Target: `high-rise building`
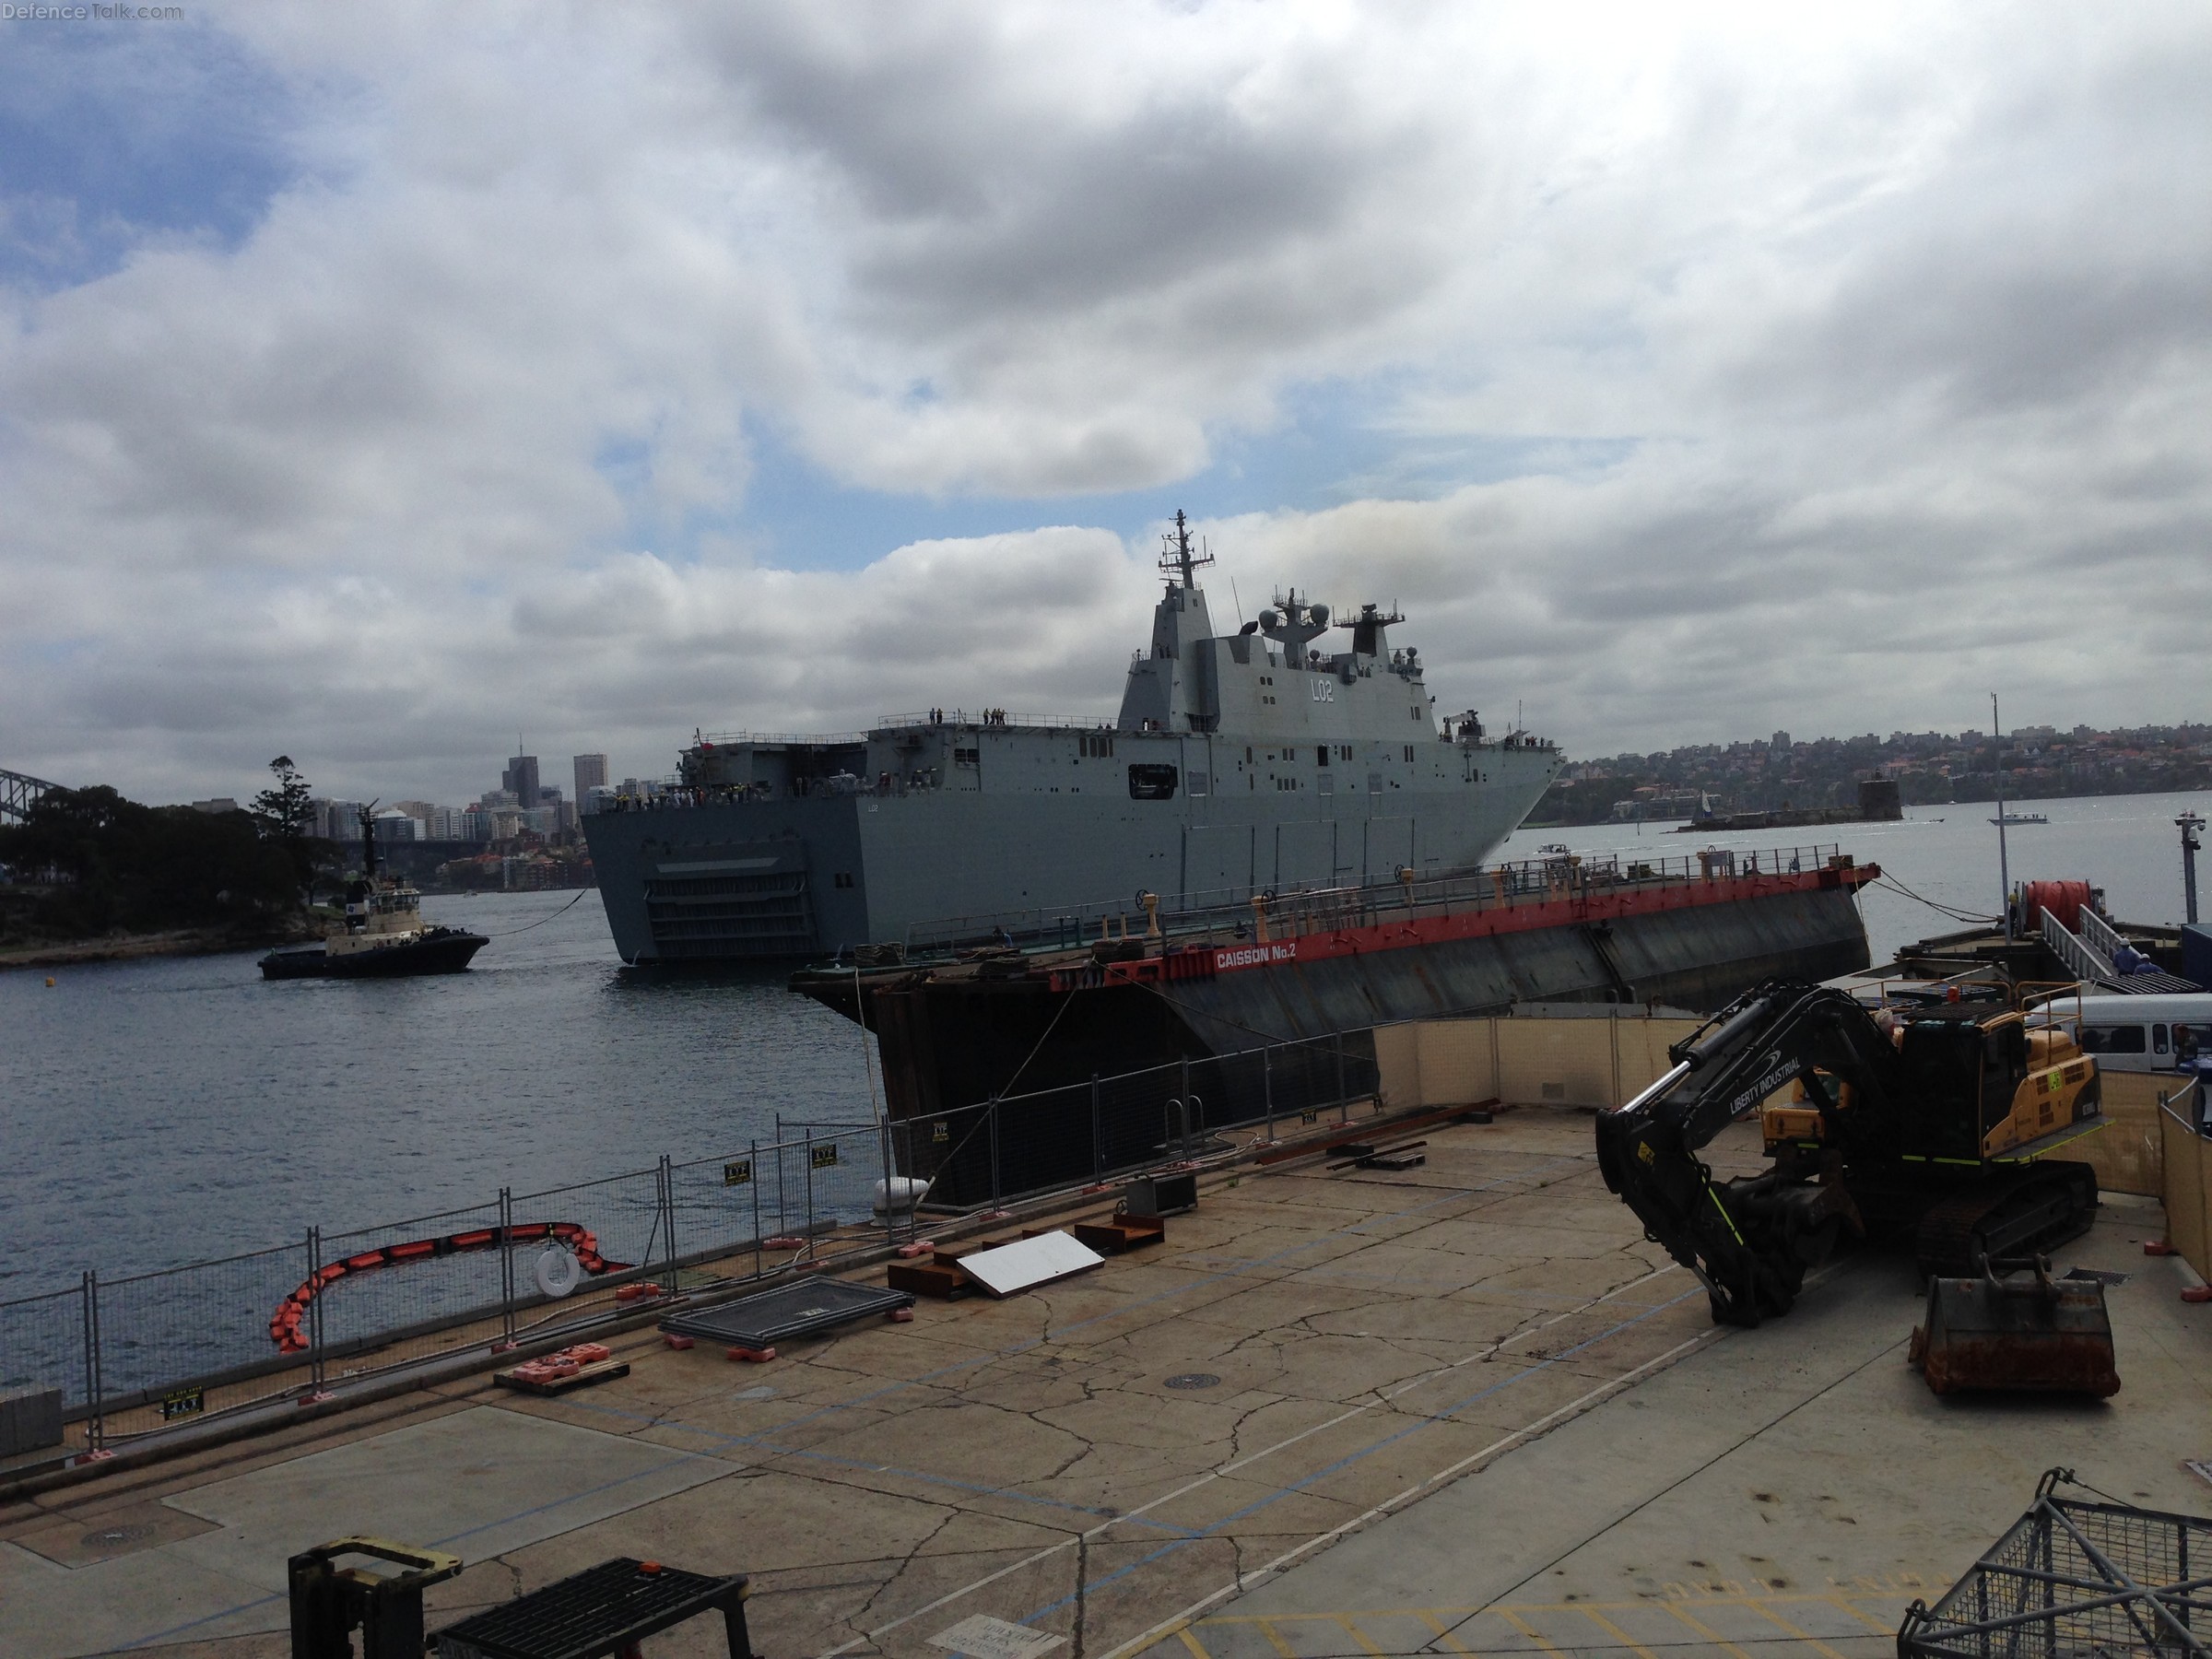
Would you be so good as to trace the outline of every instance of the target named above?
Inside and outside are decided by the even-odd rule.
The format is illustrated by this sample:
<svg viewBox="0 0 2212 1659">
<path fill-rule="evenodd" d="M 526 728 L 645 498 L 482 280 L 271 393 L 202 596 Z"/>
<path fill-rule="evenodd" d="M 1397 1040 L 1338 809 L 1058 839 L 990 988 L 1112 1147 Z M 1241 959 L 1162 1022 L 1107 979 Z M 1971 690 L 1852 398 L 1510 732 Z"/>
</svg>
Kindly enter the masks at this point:
<svg viewBox="0 0 2212 1659">
<path fill-rule="evenodd" d="M 580 811 L 592 811 L 593 791 L 605 786 L 608 780 L 608 757 L 602 753 L 573 756 L 574 778 L 574 798 Z"/>
<path fill-rule="evenodd" d="M 511 758 L 502 775 L 501 789 L 513 794 L 525 809 L 534 807 L 538 804 L 541 786 L 538 759 L 534 756 L 524 755 Z"/>
</svg>

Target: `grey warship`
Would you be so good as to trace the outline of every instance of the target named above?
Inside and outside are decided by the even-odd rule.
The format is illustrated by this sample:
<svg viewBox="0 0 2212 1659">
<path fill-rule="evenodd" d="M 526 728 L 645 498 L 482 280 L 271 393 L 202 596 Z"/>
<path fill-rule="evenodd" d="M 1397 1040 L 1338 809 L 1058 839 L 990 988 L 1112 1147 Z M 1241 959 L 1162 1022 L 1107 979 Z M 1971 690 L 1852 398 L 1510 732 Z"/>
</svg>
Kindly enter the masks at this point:
<svg viewBox="0 0 2212 1659">
<path fill-rule="evenodd" d="M 1277 891 L 1424 877 L 1477 865 L 1520 824 L 1562 765 L 1557 747 L 1516 730 L 1490 735 L 1474 710 L 1439 717 L 1418 649 L 1389 641 L 1402 616 L 1371 603 L 1343 618 L 1293 589 L 1233 634 L 1217 634 L 1195 573 L 1209 562 L 1179 511 L 1159 563 L 1166 579 L 1147 647 L 1132 659 L 1118 716 L 1112 722 L 945 711 L 885 718 L 865 735 L 695 736 L 671 785 L 582 819 L 614 941 L 626 962 L 672 965 L 862 954 L 877 960 L 956 937 L 1073 935 L 1096 916 L 1126 910 L 1142 893 L 1169 910 Z"/>
</svg>

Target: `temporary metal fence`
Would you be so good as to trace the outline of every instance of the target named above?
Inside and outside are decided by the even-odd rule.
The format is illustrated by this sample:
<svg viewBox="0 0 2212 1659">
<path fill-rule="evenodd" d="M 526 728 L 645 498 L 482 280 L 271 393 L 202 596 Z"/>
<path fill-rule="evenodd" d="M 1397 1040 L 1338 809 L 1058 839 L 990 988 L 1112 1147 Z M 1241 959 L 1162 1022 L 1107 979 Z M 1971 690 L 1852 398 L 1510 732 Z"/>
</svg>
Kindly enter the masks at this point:
<svg viewBox="0 0 2212 1659">
<path fill-rule="evenodd" d="M 496 1350 L 593 1324 L 667 1294 L 752 1277 L 799 1260 L 830 1261 L 883 1244 L 906 1221 L 876 1217 L 873 1200 L 889 1172 L 888 1135 L 873 1124 L 794 1125 L 788 1135 L 711 1159 L 655 1165 L 596 1181 L 520 1194 L 503 1188 L 493 1201 L 339 1233 L 310 1228 L 296 1243 L 117 1278 L 87 1272 L 76 1286 L 0 1302 L 0 1392 L 58 1389 L 71 1453 L 86 1453 L 184 1419 L 325 1398 L 335 1385 L 471 1350 Z"/>
<path fill-rule="evenodd" d="M 1371 1031 L 1359 1031 L 1201 1057 L 1000 1099 L 959 1110 L 912 1116 L 888 1125 L 898 1168 L 930 1183 L 930 1200 L 948 1207 L 999 1206 L 1011 1196 L 1109 1180 L 1135 1170 L 1190 1160 L 1212 1149 L 1218 1131 L 1259 1124 L 1263 1139 L 1275 1139 L 1278 1127 L 1312 1125 L 1331 1111 L 1342 1115 L 1379 1091 L 1378 1067 Z"/>
<path fill-rule="evenodd" d="M 887 1124 L 777 1121 L 775 1136 L 723 1153 L 529 1193 L 502 1188 L 492 1200 L 348 1231 L 309 1229 L 293 1243 L 116 1278 L 86 1272 L 78 1285 L 0 1303 L 0 1390 L 60 1389 L 71 1451 L 85 1453 L 186 1419 L 324 1398 L 335 1386 L 473 1350 L 480 1353 L 587 1327 L 659 1297 L 746 1281 L 799 1262 L 829 1263 L 916 1235 L 923 1213 L 998 1208 L 1018 1196 L 1092 1183 L 1204 1156 L 1230 1125 L 1258 1125 L 1266 1139 L 1374 1097 L 1378 1076 L 1372 1033 L 1362 1031 L 1188 1060 Z"/>
</svg>

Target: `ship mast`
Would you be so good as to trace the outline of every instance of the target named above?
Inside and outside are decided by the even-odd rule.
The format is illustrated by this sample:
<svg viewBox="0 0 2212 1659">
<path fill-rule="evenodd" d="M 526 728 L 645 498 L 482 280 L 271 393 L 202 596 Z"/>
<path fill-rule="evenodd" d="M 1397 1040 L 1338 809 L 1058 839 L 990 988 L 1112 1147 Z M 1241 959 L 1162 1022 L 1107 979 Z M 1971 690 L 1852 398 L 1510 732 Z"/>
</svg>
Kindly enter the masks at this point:
<svg viewBox="0 0 2212 1659">
<path fill-rule="evenodd" d="M 1194 573 L 1195 569 L 1215 562 L 1213 556 L 1203 548 L 1194 553 L 1184 512 L 1179 508 L 1175 515 L 1175 531 L 1162 535 L 1163 549 L 1159 561 L 1160 570 L 1172 579 L 1179 574 L 1182 588 L 1189 589 L 1194 587 Z"/>
</svg>

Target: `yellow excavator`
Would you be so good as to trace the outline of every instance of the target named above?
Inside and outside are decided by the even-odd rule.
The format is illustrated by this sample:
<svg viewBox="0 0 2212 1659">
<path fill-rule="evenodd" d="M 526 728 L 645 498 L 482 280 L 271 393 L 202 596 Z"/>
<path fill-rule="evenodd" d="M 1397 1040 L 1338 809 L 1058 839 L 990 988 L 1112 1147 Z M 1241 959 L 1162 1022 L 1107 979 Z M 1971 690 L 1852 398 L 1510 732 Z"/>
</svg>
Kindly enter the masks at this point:
<svg viewBox="0 0 2212 1659">
<path fill-rule="evenodd" d="M 2043 1264 L 2030 1287 L 2003 1274 L 2031 1265 L 2091 1225 L 2099 1196 L 2093 1168 L 2049 1155 L 2100 1125 L 2099 1073 L 2059 1028 L 2030 1030 L 2021 1015 L 2001 1003 L 1945 1003 L 1874 1014 L 1841 989 L 1772 981 L 1744 995 L 1670 1050 L 1671 1070 L 1596 1124 L 1597 1152 L 1606 1181 L 1643 1222 L 1649 1236 L 1703 1281 L 1716 1322 L 1750 1326 L 1790 1311 L 1806 1277 L 1847 1235 L 1911 1239 L 1919 1268 L 1932 1284 L 1925 1347 L 1942 1330 L 1937 1371 L 1965 1386 L 2101 1387 L 2112 1352 L 2099 1285 L 2053 1284 Z M 1719 1182 L 1698 1154 L 1728 1124 L 1758 1112 L 1770 1168 Z M 2069 1376 L 2081 1368 L 2055 1351 L 2059 1334 L 2100 1324 L 2102 1369 L 2089 1382 L 2024 1381 L 2043 1371 Z M 1997 1345 L 1985 1363 L 1968 1354 L 1983 1326 Z M 2094 1319 L 2072 1306 L 2094 1293 Z"/>
</svg>

